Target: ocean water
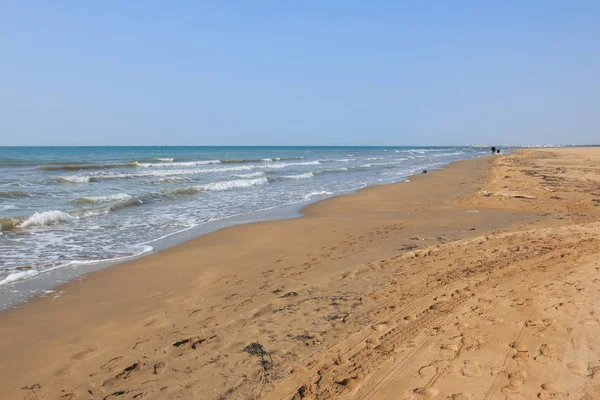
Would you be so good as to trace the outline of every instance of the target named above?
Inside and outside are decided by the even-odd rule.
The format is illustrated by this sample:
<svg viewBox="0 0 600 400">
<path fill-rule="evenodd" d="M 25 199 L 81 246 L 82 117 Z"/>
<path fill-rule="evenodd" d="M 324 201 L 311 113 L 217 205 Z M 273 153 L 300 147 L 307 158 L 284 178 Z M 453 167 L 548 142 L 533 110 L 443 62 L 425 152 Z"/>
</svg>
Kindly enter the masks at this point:
<svg viewBox="0 0 600 400">
<path fill-rule="evenodd" d="M 404 181 L 408 175 L 426 169 L 436 168 L 455 160 L 487 155 L 489 149 L 477 147 L 43 147 L 0 147 L 0 285 L 11 284 L 61 267 L 122 260 L 152 251 L 155 244 L 170 236 L 214 221 L 290 204 L 302 204 L 376 184 Z"/>
</svg>

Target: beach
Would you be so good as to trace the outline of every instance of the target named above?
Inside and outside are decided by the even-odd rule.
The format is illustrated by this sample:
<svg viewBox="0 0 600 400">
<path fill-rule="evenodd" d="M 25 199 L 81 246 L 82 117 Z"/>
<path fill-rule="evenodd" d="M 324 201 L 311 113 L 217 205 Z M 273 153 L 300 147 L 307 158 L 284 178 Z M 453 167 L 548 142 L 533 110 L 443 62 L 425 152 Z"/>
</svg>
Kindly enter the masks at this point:
<svg viewBox="0 0 600 400">
<path fill-rule="evenodd" d="M 88 274 L 17 307 L 0 311 L 0 399 L 499 399 L 554 398 L 597 399 L 600 392 L 600 320 L 596 314 L 600 289 L 600 238 L 600 148 L 568 148 L 519 150 L 512 154 L 457 161 L 439 170 L 411 176 L 407 182 L 374 186 L 305 206 L 302 218 L 254 223 L 229 227 L 139 259 Z"/>
<path fill-rule="evenodd" d="M 487 149 L 472 146 L 442 147 L 399 146 L 395 147 L 259 146 L 185 146 L 161 147 L 139 146 L 71 147 L 0 147 L 0 309 L 9 308 L 54 287 L 95 269 L 133 259 L 224 227 L 243 223 L 297 217 L 301 208 L 313 202 L 379 184 L 401 182 L 408 176 L 424 169 L 433 170 L 453 161 L 487 155 Z"/>
</svg>

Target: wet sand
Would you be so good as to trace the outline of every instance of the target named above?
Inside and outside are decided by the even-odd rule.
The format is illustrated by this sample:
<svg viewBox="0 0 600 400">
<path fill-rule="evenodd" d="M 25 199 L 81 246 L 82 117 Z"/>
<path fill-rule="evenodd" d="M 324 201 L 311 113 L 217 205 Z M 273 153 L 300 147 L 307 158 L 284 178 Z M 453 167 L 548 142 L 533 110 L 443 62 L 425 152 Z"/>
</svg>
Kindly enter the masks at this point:
<svg viewBox="0 0 600 400">
<path fill-rule="evenodd" d="M 462 161 L 436 172 L 410 177 L 411 182 L 373 187 L 313 204 L 304 210 L 305 218 L 229 227 L 136 261 L 102 270 L 60 287 L 60 293 L 34 299 L 20 307 L 0 312 L 0 399 L 188 399 L 411 399 L 596 398 L 600 385 L 600 321 L 595 314 L 600 288 L 600 264 L 595 261 L 600 250 L 600 167 L 600 149 L 552 149 Z"/>
</svg>

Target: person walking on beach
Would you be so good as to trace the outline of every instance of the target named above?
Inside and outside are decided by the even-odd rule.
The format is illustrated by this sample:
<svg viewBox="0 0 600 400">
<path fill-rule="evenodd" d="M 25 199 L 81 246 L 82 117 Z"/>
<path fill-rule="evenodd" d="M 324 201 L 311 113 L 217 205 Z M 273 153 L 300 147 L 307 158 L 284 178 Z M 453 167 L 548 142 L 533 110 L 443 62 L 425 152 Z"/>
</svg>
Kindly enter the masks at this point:
<svg viewBox="0 0 600 400">
<path fill-rule="evenodd" d="M 500 148 L 497 148 L 497 154 L 500 154 Z"/>
<path fill-rule="evenodd" d="M 491 148 L 492 155 L 494 155 L 496 152 L 496 148 L 497 147 L 493 146 Z"/>
</svg>

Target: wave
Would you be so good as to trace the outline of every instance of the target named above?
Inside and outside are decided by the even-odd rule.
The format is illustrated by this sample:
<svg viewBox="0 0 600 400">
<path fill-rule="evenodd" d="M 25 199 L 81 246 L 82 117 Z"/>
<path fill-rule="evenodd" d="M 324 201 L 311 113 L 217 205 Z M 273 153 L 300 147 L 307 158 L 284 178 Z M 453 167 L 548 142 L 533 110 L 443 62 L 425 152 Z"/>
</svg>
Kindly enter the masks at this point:
<svg viewBox="0 0 600 400">
<path fill-rule="evenodd" d="M 236 163 L 252 163 L 269 162 L 284 161 L 301 160 L 305 158 L 301 156 L 298 157 L 286 157 L 288 158 L 282 157 L 261 158 L 259 159 L 224 159 L 220 160 L 220 162 L 225 164 L 232 163 L 238 164 Z"/>
<path fill-rule="evenodd" d="M 65 222 L 71 222 L 74 218 L 73 216 L 67 213 L 56 210 L 52 210 L 54 211 L 37 212 L 23 222 L 19 223 L 18 227 L 23 228 L 39 226 L 47 226 Z"/>
<path fill-rule="evenodd" d="M 212 173 L 242 171 L 248 171 L 256 169 L 281 169 L 298 166 L 319 165 L 320 161 L 312 161 L 308 162 L 288 163 L 283 163 L 259 165 L 237 166 L 214 168 L 192 169 L 158 170 L 154 171 L 116 174 L 112 173 L 108 173 L 92 175 L 78 175 L 66 176 L 57 178 L 58 182 L 77 183 L 96 182 L 100 180 L 111 179 L 145 178 L 156 177 L 166 177 L 184 175 L 194 175 Z"/>
<path fill-rule="evenodd" d="M 260 172 L 255 172 L 251 173 L 234 175 L 235 177 L 247 179 L 248 178 L 253 178 L 263 176 L 265 175 L 265 172 L 259 171 Z"/>
<path fill-rule="evenodd" d="M 109 169 L 130 167 L 134 167 L 136 163 L 120 163 L 116 164 L 86 164 L 58 165 L 42 166 L 38 168 L 39 170 L 50 171 L 67 171 L 90 170 L 100 170 Z"/>
<path fill-rule="evenodd" d="M 97 182 L 98 178 L 91 176 L 85 176 L 73 175 L 71 176 L 66 176 L 60 177 L 56 179 L 58 182 L 65 183 L 82 183 Z"/>
<path fill-rule="evenodd" d="M 76 204 L 89 204 L 104 203 L 109 202 L 126 200 L 131 198 L 130 194 L 122 193 L 115 194 L 104 196 L 79 197 L 75 199 L 70 201 L 71 203 Z"/>
<path fill-rule="evenodd" d="M 40 274 L 40 271 L 31 269 L 31 270 L 22 271 L 9 274 L 7 277 L 0 281 L 0 286 L 12 283 L 21 280 L 28 278 L 30 278 L 39 274 Z"/>
<path fill-rule="evenodd" d="M 5 198 L 10 199 L 26 197 L 30 197 L 31 196 L 27 193 L 20 191 L 0 191 L 0 198 Z"/>
<path fill-rule="evenodd" d="M 196 186 L 199 190 L 204 191 L 221 191 L 228 190 L 236 188 L 241 188 L 255 186 L 265 184 L 269 181 L 265 178 L 256 178 L 258 179 L 242 180 L 236 180 L 217 182 L 201 185 Z"/>
<path fill-rule="evenodd" d="M 195 166 L 216 164 L 220 164 L 222 162 L 219 160 L 199 160 L 201 161 L 178 162 L 172 162 L 150 163 L 146 163 L 135 161 L 132 166 L 143 168 L 149 168 L 172 167 L 188 167 Z"/>
<path fill-rule="evenodd" d="M 451 153 L 435 154 L 431 156 L 435 157 L 440 157 L 456 155 L 461 155 L 465 153 L 463 152 L 453 152 Z"/>
<path fill-rule="evenodd" d="M 298 179 L 309 179 L 314 177 L 314 174 L 311 172 L 307 172 L 309 173 L 305 173 L 293 175 L 288 175 L 279 177 L 279 179 L 293 179 L 291 180 Z"/>
<path fill-rule="evenodd" d="M 194 180 L 192 178 L 180 177 L 164 177 L 166 178 L 157 179 L 159 180 L 148 182 L 151 184 L 174 183 L 176 183 Z"/>
<path fill-rule="evenodd" d="M 0 286 L 9 284 L 29 278 L 64 267 L 70 266 L 89 265 L 104 263 L 110 263 L 139 257 L 154 250 L 153 246 L 142 245 L 140 251 L 134 254 L 106 259 L 92 260 L 76 260 L 42 270 L 37 270 L 33 269 L 11 273 L 7 277 L 0 281 Z"/>
<path fill-rule="evenodd" d="M 239 188 L 245 188 L 265 184 L 269 182 L 268 179 L 263 177 L 264 178 L 252 179 L 245 179 L 214 182 L 204 184 L 169 190 L 164 190 L 160 192 L 163 195 L 194 194 L 205 191 L 214 191 L 219 192 Z"/>
<path fill-rule="evenodd" d="M 321 160 L 324 162 L 343 162 L 348 163 L 355 160 L 354 158 L 348 158 L 344 159 L 329 159 Z"/>
<path fill-rule="evenodd" d="M 216 164 L 241 163 L 273 162 L 284 160 L 278 156 L 273 158 L 251 159 L 198 160 L 194 161 L 188 161 L 174 162 L 174 158 L 154 158 L 147 161 L 149 162 L 135 161 L 127 163 L 99 164 L 79 164 L 57 165 L 45 165 L 38 168 L 39 170 L 50 171 L 67 171 L 90 170 L 99 170 L 121 168 L 130 168 L 134 167 L 145 168 L 176 167 L 185 167 Z M 298 160 L 303 159 L 303 157 L 292 157 L 285 160 Z"/>
<path fill-rule="evenodd" d="M 0 218 L 0 232 L 4 232 L 12 230 L 15 228 L 19 221 L 18 218 L 14 218 L 8 217 L 6 218 Z"/>
<path fill-rule="evenodd" d="M 313 198 L 313 197 L 320 196 L 332 195 L 334 193 L 327 191 L 314 191 L 309 193 L 304 196 L 304 200 L 308 201 L 309 200 Z"/>
<path fill-rule="evenodd" d="M 349 167 L 344 167 L 329 169 L 325 169 L 317 171 L 314 171 L 313 174 L 317 175 L 329 173 L 344 172 L 350 170 L 348 169 L 352 169 L 356 168 L 351 166 Z"/>
<path fill-rule="evenodd" d="M 0 218 L 0 231 L 9 231 L 19 228 L 25 228 L 49 226 L 64 223 L 68 223 L 81 218 L 96 217 L 127 208 L 141 205 L 160 197 L 187 194 L 193 194 L 206 191 L 213 191 L 217 192 L 240 188 L 250 187 L 265 184 L 269 182 L 267 178 L 262 177 L 257 179 L 244 179 L 213 182 L 205 184 L 169 190 L 165 189 L 158 192 L 150 193 L 136 197 L 123 193 L 110 196 L 82 197 L 71 201 L 80 204 L 89 204 L 100 203 L 118 200 L 114 203 L 103 207 L 82 209 L 71 211 L 68 213 L 62 211 L 56 210 L 41 212 L 37 212 L 28 217 L 18 217 Z"/>
</svg>

